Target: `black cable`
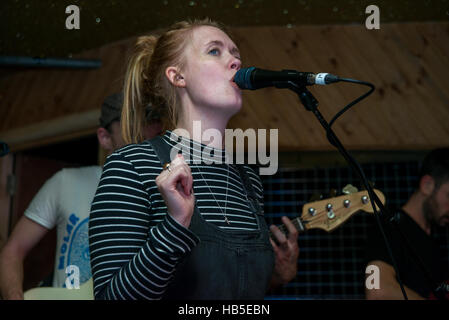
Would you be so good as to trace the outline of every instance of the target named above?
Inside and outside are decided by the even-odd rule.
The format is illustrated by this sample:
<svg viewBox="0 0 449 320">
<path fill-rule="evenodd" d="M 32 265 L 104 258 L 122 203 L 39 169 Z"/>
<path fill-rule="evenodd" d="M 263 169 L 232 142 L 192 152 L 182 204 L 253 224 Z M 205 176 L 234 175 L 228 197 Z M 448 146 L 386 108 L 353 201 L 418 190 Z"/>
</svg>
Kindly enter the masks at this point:
<svg viewBox="0 0 449 320">
<path fill-rule="evenodd" d="M 392 262 L 397 278 L 399 284 L 403 295 L 405 300 L 409 300 L 405 290 L 398 270 L 396 261 L 393 254 L 380 219 L 380 215 L 374 203 L 375 199 L 379 200 L 378 198 L 373 191 L 371 186 L 370 186 L 366 177 L 358 162 L 348 153 L 347 156 L 350 160 L 355 168 L 363 184 L 369 195 L 370 200 L 373 211 L 378 227 L 381 232 L 384 243 L 387 249 L 388 254 Z M 330 127 L 327 130 L 328 136 L 330 132 L 332 138 L 335 139 L 335 135 Z M 379 201 L 378 203 L 379 207 L 384 209 L 384 213 L 388 211 L 383 207 L 383 204 Z M 341 153 L 341 146 L 336 146 Z"/>
<path fill-rule="evenodd" d="M 326 129 L 329 141 L 333 140 L 332 144 L 343 154 L 344 151 L 346 154 L 346 158 L 355 169 L 356 167 L 356 172 L 358 175 L 369 195 L 370 200 L 376 220 L 378 227 L 381 232 L 383 240 L 387 249 L 388 254 L 392 262 L 396 275 L 399 284 L 403 295 L 405 300 L 408 300 L 408 297 L 404 288 L 394 256 L 390 245 L 381 222 L 380 215 L 376 207 L 374 202 L 377 197 L 369 184 L 364 172 L 357 161 L 350 155 L 338 141 L 334 133 L 330 127 L 324 129 Z M 383 205 L 379 200 L 378 205 L 384 212 L 388 211 L 383 207 Z"/>
<path fill-rule="evenodd" d="M 368 192 L 370 200 L 378 226 L 380 230 L 389 255 L 392 260 L 394 270 L 395 270 L 398 282 L 405 300 L 408 300 L 408 298 L 398 271 L 397 265 L 387 238 L 384 231 L 381 223 L 380 216 L 376 208 L 374 200 L 383 212 L 388 212 L 380 200 L 374 192 L 369 184 L 361 167 L 345 149 L 331 128 L 331 124 L 341 115 L 354 105 L 365 98 L 373 92 L 375 87 L 370 83 L 357 80 L 343 78 L 341 81 L 350 82 L 370 86 L 371 88 L 368 92 L 353 101 L 334 116 L 331 123 L 328 124 L 317 108 L 318 102 L 315 98 L 304 86 L 300 86 L 293 82 L 289 82 L 288 88 L 297 93 L 302 103 L 308 111 L 312 111 L 326 131 L 327 138 L 332 145 L 334 145 L 347 161 L 355 170 Z"/>
<path fill-rule="evenodd" d="M 374 85 L 370 83 L 358 80 L 347 78 L 337 78 L 342 82 L 346 82 L 358 84 L 368 86 L 371 88 L 368 92 L 362 95 L 350 103 L 342 109 L 333 117 L 329 123 L 329 127 L 331 127 L 334 122 L 344 113 L 349 110 L 352 106 L 369 96 L 375 89 Z"/>
<path fill-rule="evenodd" d="M 390 217 L 390 221 L 396 228 L 398 232 L 401 236 L 409 251 L 415 259 L 418 265 L 421 269 L 427 281 L 430 285 L 432 292 L 437 293 L 434 289 L 438 284 L 433 278 L 425 266 L 420 258 L 415 252 L 409 243 L 406 237 L 400 229 L 398 222 L 391 213 L 390 214 L 383 205 L 381 206 L 378 202 L 379 208 L 383 208 L 382 212 L 387 212 L 387 216 Z M 328 140 L 336 147 L 339 148 L 336 144 L 331 141 L 330 132 L 331 131 L 330 127 L 341 115 L 347 111 L 353 106 L 371 94 L 375 89 L 374 85 L 368 82 L 347 78 L 338 78 L 339 81 L 353 83 L 368 86 L 371 88 L 368 92 L 362 95 L 350 103 L 338 112 L 332 119 L 329 123 L 329 129 L 325 131 L 327 131 Z M 348 153 L 348 156 L 352 162 L 357 168 L 364 180 L 367 181 L 363 171 L 358 163 Z M 373 206 L 374 212 L 376 219 L 377 224 L 380 225 L 380 216 Z M 384 239 L 385 241 L 385 234 L 383 228 L 379 228 Z M 392 259 L 391 249 L 387 244 L 387 250 Z M 398 281 L 400 284 L 400 277 L 398 272 L 395 267 L 395 271 L 397 275 Z M 407 299 L 405 291 L 403 290 L 404 298 Z M 401 285 L 401 290 L 404 288 Z M 394 263 L 394 260 L 391 261 Z M 372 199 L 371 194 L 370 197 Z"/>
</svg>

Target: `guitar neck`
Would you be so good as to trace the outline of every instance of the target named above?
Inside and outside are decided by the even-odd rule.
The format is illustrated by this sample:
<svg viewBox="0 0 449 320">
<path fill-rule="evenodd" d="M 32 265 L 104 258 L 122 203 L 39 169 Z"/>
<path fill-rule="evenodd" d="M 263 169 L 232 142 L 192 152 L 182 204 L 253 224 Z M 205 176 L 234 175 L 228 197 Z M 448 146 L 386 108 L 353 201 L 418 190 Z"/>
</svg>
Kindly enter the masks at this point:
<svg viewBox="0 0 449 320">
<path fill-rule="evenodd" d="M 300 234 L 309 229 L 319 228 L 327 232 L 331 232 L 337 228 L 350 218 L 352 215 L 361 210 L 370 213 L 374 213 L 367 191 L 363 191 L 355 193 L 336 197 L 304 204 L 301 217 L 294 218 L 291 221 Z M 378 190 L 374 190 L 374 191 L 384 205 L 385 202 L 385 196 Z M 285 225 L 277 226 L 285 234 L 289 233 Z M 273 235 L 270 231 L 270 237 L 274 239 Z"/>
<path fill-rule="evenodd" d="M 298 217 L 291 220 L 290 220 L 295 227 L 298 231 L 298 233 L 304 233 L 306 230 L 303 223 L 300 218 L 301 217 Z M 287 227 L 283 224 L 279 226 L 277 226 L 280 230 L 280 231 L 286 235 L 288 234 L 288 232 Z M 271 237 L 274 241 L 275 238 L 271 231 L 269 231 L 270 239 Z"/>
</svg>

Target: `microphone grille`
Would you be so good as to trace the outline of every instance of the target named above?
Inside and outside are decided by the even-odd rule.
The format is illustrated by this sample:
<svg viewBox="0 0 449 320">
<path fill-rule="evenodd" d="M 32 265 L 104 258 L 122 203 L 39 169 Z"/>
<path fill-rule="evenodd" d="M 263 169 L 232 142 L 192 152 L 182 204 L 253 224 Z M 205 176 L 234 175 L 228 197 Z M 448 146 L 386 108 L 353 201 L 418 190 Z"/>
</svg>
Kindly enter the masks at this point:
<svg viewBox="0 0 449 320">
<path fill-rule="evenodd" d="M 234 77 L 234 82 L 238 85 L 240 89 L 247 89 L 254 90 L 254 89 L 251 82 L 251 75 L 255 67 L 251 67 L 247 68 L 243 68 L 237 71 L 237 72 Z"/>
</svg>

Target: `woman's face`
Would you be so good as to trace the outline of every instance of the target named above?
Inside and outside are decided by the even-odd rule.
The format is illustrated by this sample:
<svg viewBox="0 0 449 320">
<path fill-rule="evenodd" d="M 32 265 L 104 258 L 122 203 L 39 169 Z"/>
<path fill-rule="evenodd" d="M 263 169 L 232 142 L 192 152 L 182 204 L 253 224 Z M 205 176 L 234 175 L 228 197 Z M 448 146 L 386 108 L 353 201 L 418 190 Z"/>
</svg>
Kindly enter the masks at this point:
<svg viewBox="0 0 449 320">
<path fill-rule="evenodd" d="M 240 69 L 241 65 L 239 50 L 230 38 L 222 30 L 209 26 L 202 26 L 193 30 L 192 35 L 192 40 L 187 46 L 185 56 L 186 65 L 182 73 L 185 83 L 185 88 L 191 102 L 196 107 L 214 108 L 218 112 L 217 115 L 223 116 L 223 112 L 231 116 L 240 110 L 242 104 L 241 91 L 233 81 L 234 74 Z"/>
</svg>

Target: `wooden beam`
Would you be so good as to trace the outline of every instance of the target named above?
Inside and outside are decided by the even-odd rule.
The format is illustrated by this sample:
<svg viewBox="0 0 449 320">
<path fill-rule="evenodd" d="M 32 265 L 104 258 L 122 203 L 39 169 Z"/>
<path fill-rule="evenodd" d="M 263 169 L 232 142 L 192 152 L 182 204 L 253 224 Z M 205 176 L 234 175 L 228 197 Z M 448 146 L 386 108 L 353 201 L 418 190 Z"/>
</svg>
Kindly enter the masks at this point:
<svg viewBox="0 0 449 320">
<path fill-rule="evenodd" d="M 14 129 L 0 134 L 0 140 L 5 142 L 9 145 L 11 152 L 14 152 L 27 149 L 34 147 L 70 140 L 76 138 L 90 135 L 94 133 L 98 127 L 98 121 L 100 114 L 100 110 L 97 109 L 78 114 L 75 114 L 60 118 L 50 120 L 31 125 L 23 128 Z"/>
</svg>

